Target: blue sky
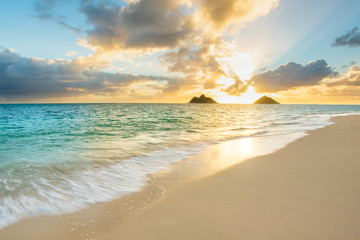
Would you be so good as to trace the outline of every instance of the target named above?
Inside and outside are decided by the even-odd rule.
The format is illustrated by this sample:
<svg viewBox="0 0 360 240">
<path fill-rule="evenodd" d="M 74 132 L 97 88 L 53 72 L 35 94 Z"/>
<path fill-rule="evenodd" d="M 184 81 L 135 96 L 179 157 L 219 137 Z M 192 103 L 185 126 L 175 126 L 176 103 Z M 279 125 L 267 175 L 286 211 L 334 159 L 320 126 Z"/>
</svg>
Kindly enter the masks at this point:
<svg viewBox="0 0 360 240">
<path fill-rule="evenodd" d="M 89 54 L 90 51 L 80 46 L 76 43 L 78 36 L 72 32 L 58 24 L 52 21 L 47 21 L 36 18 L 35 5 L 36 1 L 28 0 L 17 0 L 13 1 L 4 1 L 1 3 L 0 12 L 1 19 L 0 23 L 1 35 L 0 45 L 6 48 L 12 48 L 14 49 L 23 56 L 29 57 L 52 58 L 50 59 L 61 58 L 67 58 L 66 53 L 69 51 L 77 51 L 83 54 Z M 78 7 L 75 1 L 67 1 L 66 6 L 58 12 L 64 12 L 71 22 L 81 27 L 89 27 L 84 16 L 78 14 Z"/>
<path fill-rule="evenodd" d="M 304 64 L 315 59 L 324 58 L 336 68 L 355 60 L 359 60 L 359 49 L 342 47 L 336 48 L 330 46 L 336 37 L 341 35 L 355 27 L 360 20 L 360 16 L 358 12 L 360 8 L 360 2 L 352 0 L 340 0 L 318 1 L 306 0 L 302 1 L 294 0 L 287 1 L 280 1 L 280 6 L 265 16 L 260 18 L 249 24 L 242 30 L 237 35 L 239 47 L 243 46 L 243 51 L 254 45 L 255 50 L 260 45 L 265 45 L 265 54 L 271 55 L 269 62 L 269 66 L 260 66 L 265 67 L 273 68 L 290 61 L 300 62 Z M 255 43 L 251 40 L 255 38 Z"/>
<path fill-rule="evenodd" d="M 211 0 L 140 0 L 136 1 L 46 0 L 16 0 L 0 2 L 0 50 L 4 59 L 19 58 L 16 63 L 3 60 L 5 72 L 0 77 L 0 102 L 122 102 L 126 101 L 141 102 L 182 102 L 196 94 L 207 93 L 224 102 L 245 102 L 264 94 L 271 95 L 289 103 L 309 103 L 310 99 L 318 99 L 313 103 L 360 103 L 357 81 L 358 65 L 360 61 L 360 45 L 345 44 L 333 46 L 334 41 L 360 25 L 360 2 L 353 0 L 312 1 L 308 0 L 228 0 L 221 3 Z M 44 88 L 52 88 L 47 92 L 28 92 L 21 88 L 28 84 L 43 84 Z M 307 99 L 300 99 L 299 94 L 305 95 Z M 227 9 L 223 14 L 219 9 Z M 25 76 L 24 72 L 34 74 Z M 14 87 L 15 81 L 19 86 Z M 56 90 L 49 86 L 56 86 Z"/>
</svg>

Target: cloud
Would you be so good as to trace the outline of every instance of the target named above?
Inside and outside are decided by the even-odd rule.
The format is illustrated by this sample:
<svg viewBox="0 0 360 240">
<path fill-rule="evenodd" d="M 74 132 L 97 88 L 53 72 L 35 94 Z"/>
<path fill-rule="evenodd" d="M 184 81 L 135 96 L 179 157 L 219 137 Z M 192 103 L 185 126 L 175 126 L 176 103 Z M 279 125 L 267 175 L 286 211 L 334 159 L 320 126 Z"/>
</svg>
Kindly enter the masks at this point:
<svg viewBox="0 0 360 240">
<path fill-rule="evenodd" d="M 347 69 L 354 65 L 358 64 L 357 63 L 356 61 L 350 61 L 350 63 L 349 64 L 345 64 L 341 66 L 341 69 Z"/>
<path fill-rule="evenodd" d="M 93 27 L 88 33 L 87 39 L 90 44 L 106 50 L 143 49 L 173 48 L 180 47 L 185 42 L 193 41 L 197 37 L 203 38 L 208 36 L 219 37 L 232 25 L 242 25 L 246 22 L 251 21 L 260 16 L 264 16 L 271 10 L 277 6 L 278 0 L 227 0 L 223 1 L 211 0 L 196 0 L 192 1 L 186 0 L 148 0 L 128 1 L 125 6 L 103 2 L 99 3 L 87 0 L 82 0 L 80 11 L 86 16 L 88 21 Z"/>
<path fill-rule="evenodd" d="M 145 53 L 152 53 L 162 51 L 160 58 L 163 65 L 167 66 L 168 72 L 180 74 L 186 79 L 190 85 L 202 84 L 204 89 L 212 89 L 217 87 L 216 80 L 222 76 L 231 77 L 226 71 L 217 59 L 225 55 L 230 59 L 233 52 L 226 47 L 230 43 L 223 39 L 231 26 L 242 26 L 246 23 L 266 14 L 277 6 L 279 0 L 227 0 L 223 1 L 209 0 L 137 0 L 115 1 L 105 0 L 101 1 L 91 0 L 77 0 L 80 4 L 79 10 L 86 18 L 91 28 L 85 31 L 73 27 L 62 19 L 56 17 L 54 10 L 61 0 L 37 0 L 37 10 L 39 16 L 48 15 L 48 20 L 54 20 L 60 24 L 78 33 L 81 38 L 78 42 L 100 54 L 125 54 L 130 51 L 135 57 Z M 174 85 L 171 89 L 177 89 Z"/>
<path fill-rule="evenodd" d="M 101 71 L 101 67 L 83 58 L 77 58 L 71 61 L 61 60 L 48 60 L 33 58 L 24 58 L 9 50 L 0 51 L 0 98 L 4 99 L 23 99 L 36 98 L 38 99 L 50 97 L 68 97 L 85 96 L 90 94 L 96 96 L 113 95 L 115 96 L 125 88 L 137 83 L 152 83 L 165 92 L 172 81 L 177 81 L 177 79 L 168 77 L 158 76 L 150 76 L 120 73 L 108 73 Z"/>
<path fill-rule="evenodd" d="M 333 43 L 332 45 L 333 47 L 338 46 L 358 47 L 360 46 L 360 34 L 359 29 L 360 28 L 356 27 L 349 31 L 345 34 L 336 38 Z"/>
<path fill-rule="evenodd" d="M 183 40 L 191 37 L 195 30 L 195 26 L 191 17 L 185 14 L 181 10 L 181 6 L 178 1 L 172 0 L 167 1 L 159 0 L 140 0 L 121 7 L 115 4 L 110 5 L 105 3 L 99 4 L 83 0 L 81 6 L 80 11 L 86 15 L 88 22 L 94 27 L 88 33 L 87 40 L 89 44 L 106 51 L 118 51 L 126 49 L 145 49 L 173 48 L 179 45 Z"/>
<path fill-rule="evenodd" d="M 34 7 L 35 15 L 32 16 L 41 20 L 53 21 L 65 28 L 66 28 L 73 32 L 79 36 L 82 37 L 83 33 L 83 31 L 79 28 L 73 26 L 68 23 L 65 22 L 66 18 L 64 15 L 61 15 L 54 12 L 56 8 L 61 2 L 65 2 L 67 0 L 38 0 L 34 3 Z"/>
<path fill-rule="evenodd" d="M 166 79 L 162 90 L 164 95 L 170 93 L 174 94 L 182 93 L 186 90 L 193 89 L 200 91 L 218 88 L 217 80 L 223 77 L 232 78 L 239 84 L 228 91 L 235 94 L 242 83 L 238 75 L 229 72 L 219 60 L 224 57 L 231 59 L 235 49 L 228 45 L 235 45 L 229 40 L 224 40 L 226 35 L 230 39 L 229 30 L 237 30 L 248 22 L 265 15 L 277 6 L 279 0 L 226 0 L 222 1 L 208 0 L 135 0 L 116 1 L 108 0 L 78 0 L 80 13 L 84 15 L 89 25 L 89 29 L 79 29 L 67 21 L 67 17 L 56 13 L 56 9 L 64 0 L 37 0 L 35 7 L 38 19 L 54 21 L 79 35 L 78 43 L 93 50 L 95 55 L 130 55 L 136 57 L 145 53 L 159 53 L 161 63 L 166 67 L 169 74 L 175 74 L 181 77 Z M 79 75 L 87 81 L 96 81 L 88 76 L 84 76 L 83 71 Z M 57 81 L 53 81 L 56 86 L 61 85 Z M 107 92 L 110 88 L 104 87 Z M 85 92 L 90 91 L 86 87 Z"/>
<path fill-rule="evenodd" d="M 196 24 L 202 27 L 200 31 L 193 35 L 193 39 L 180 46 L 173 51 L 166 52 L 162 57 L 163 62 L 168 66 L 168 71 L 182 73 L 189 79 L 191 79 L 195 82 L 202 84 L 204 89 L 213 89 L 218 87 L 216 81 L 222 77 L 233 78 L 235 82 L 240 78 L 235 74 L 230 74 L 220 59 L 234 57 L 236 50 L 232 42 L 225 41 L 223 37 L 231 26 L 242 26 L 246 23 L 266 14 L 271 10 L 277 6 L 278 0 L 227 0 L 223 1 L 207 0 L 196 0 L 194 3 L 195 8 L 193 13 Z"/>
<path fill-rule="evenodd" d="M 200 5 L 198 11 L 201 15 L 203 24 L 210 22 L 214 27 L 217 30 L 225 31 L 231 25 L 241 25 L 248 21 L 251 21 L 259 17 L 267 14 L 268 12 L 276 7 L 278 3 L 278 0 L 224 0 L 220 1 L 216 0 L 195 0 Z"/>
<path fill-rule="evenodd" d="M 328 87 L 341 86 L 360 86 L 360 67 L 356 65 L 353 66 L 352 65 L 348 73 L 348 76 L 343 78 L 342 79 L 333 81 L 326 84 Z"/>
<path fill-rule="evenodd" d="M 240 96 L 243 93 L 247 91 L 248 87 L 249 87 L 248 82 L 242 80 L 238 77 L 237 76 L 233 79 L 235 80 L 234 84 L 233 84 L 228 87 L 222 90 L 225 92 L 229 94 L 230 95 Z"/>
<path fill-rule="evenodd" d="M 218 47 L 222 45 L 219 39 L 203 39 L 201 43 L 197 46 L 185 46 L 178 49 L 174 51 L 165 53 L 161 59 L 168 65 L 168 72 L 174 72 L 183 73 L 187 79 L 193 79 L 193 81 L 204 84 L 204 89 L 210 89 L 216 87 L 215 81 L 221 76 L 227 75 L 220 64 L 217 59 L 218 55 L 217 50 L 222 51 Z"/>
<path fill-rule="evenodd" d="M 58 0 L 37 0 L 34 5 L 34 9 L 36 13 L 35 17 L 40 18 L 38 19 L 48 20 L 53 18 L 53 10 L 57 4 L 58 2 Z"/>
<path fill-rule="evenodd" d="M 66 53 L 66 56 L 72 56 L 80 54 L 76 51 L 70 51 Z"/>
<path fill-rule="evenodd" d="M 312 86 L 320 84 L 322 80 L 328 77 L 335 76 L 337 75 L 324 59 L 321 59 L 314 62 L 311 62 L 304 66 L 298 63 L 290 62 L 284 65 L 280 66 L 274 70 L 269 70 L 265 72 L 253 75 L 249 81 L 242 81 L 239 79 L 231 86 L 227 89 L 225 91 L 232 95 L 238 95 L 246 91 L 248 86 L 252 83 L 258 93 L 268 93 L 272 92 L 285 91 L 294 88 L 305 86 Z"/>
<path fill-rule="evenodd" d="M 257 74 L 253 76 L 249 81 L 254 84 L 255 89 L 259 92 L 272 92 L 285 91 L 289 89 L 304 86 L 311 86 L 319 84 L 324 78 L 333 76 L 337 74 L 327 63 L 323 58 L 314 62 L 311 62 L 304 66 L 300 64 L 292 62 L 280 66 L 273 71 L 269 70 L 263 73 Z"/>
</svg>

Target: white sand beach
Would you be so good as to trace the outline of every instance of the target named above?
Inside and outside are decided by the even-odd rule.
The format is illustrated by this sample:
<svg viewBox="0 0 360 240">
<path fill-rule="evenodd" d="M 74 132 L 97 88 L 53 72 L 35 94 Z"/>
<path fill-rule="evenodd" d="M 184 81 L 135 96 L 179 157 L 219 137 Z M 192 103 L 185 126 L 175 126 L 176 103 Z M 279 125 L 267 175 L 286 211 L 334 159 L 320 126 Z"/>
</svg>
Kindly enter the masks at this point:
<svg viewBox="0 0 360 240">
<path fill-rule="evenodd" d="M 0 231 L 0 238 L 5 240 L 22 239 L 32 240 L 39 239 L 128 239 L 134 240 L 141 239 L 182 239 L 207 239 L 244 239 L 248 240 L 263 239 L 327 239 L 360 239 L 360 115 L 333 118 L 336 124 L 311 132 L 306 136 L 291 143 L 274 153 L 253 158 L 208 174 L 200 174 L 198 178 L 193 174 L 187 174 L 190 168 L 185 166 L 186 162 L 177 165 L 174 172 L 155 176 L 151 184 L 143 191 L 113 202 L 95 205 L 74 214 L 62 216 L 32 218 L 24 220 Z M 198 156 L 211 156 L 221 162 L 224 154 L 212 154 L 212 147 Z"/>
</svg>

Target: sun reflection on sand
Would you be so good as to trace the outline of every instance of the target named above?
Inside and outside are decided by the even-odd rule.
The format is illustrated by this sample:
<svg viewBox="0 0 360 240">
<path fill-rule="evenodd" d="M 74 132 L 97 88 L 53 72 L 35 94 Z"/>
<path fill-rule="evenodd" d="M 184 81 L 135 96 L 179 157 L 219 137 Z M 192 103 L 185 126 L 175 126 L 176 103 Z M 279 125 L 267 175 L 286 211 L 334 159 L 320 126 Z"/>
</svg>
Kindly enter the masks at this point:
<svg viewBox="0 0 360 240">
<path fill-rule="evenodd" d="M 211 150 L 211 154 L 212 158 L 209 162 L 209 167 L 210 172 L 216 172 L 229 167 L 235 164 L 253 156 L 257 146 L 254 145 L 254 138 L 244 138 L 234 141 L 230 141 L 225 144 L 221 143 L 215 146 Z"/>
<path fill-rule="evenodd" d="M 237 139 L 213 145 L 198 155 L 194 156 L 191 158 L 180 163 L 182 171 L 182 177 L 188 180 L 206 177 L 217 173 L 232 166 L 254 157 L 269 154 L 276 151 L 285 146 L 289 143 L 303 136 L 303 134 L 299 134 L 283 135 L 267 137 L 254 137 Z"/>
</svg>

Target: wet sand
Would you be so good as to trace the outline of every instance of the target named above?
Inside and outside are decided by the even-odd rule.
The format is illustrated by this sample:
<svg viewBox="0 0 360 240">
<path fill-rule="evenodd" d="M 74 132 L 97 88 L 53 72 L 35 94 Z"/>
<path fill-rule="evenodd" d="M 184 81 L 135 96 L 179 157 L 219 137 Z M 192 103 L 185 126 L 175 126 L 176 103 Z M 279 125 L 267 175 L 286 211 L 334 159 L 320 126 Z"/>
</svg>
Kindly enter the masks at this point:
<svg viewBox="0 0 360 240">
<path fill-rule="evenodd" d="M 196 166 L 196 161 L 187 160 L 175 166 L 173 172 L 159 174 L 153 177 L 150 186 L 143 191 L 109 203 L 97 204 L 77 213 L 63 216 L 31 218 L 0 231 L 0 239 L 134 239 L 247 239 L 360 239 L 360 115 L 334 118 L 336 124 L 311 132 L 306 136 L 273 153 L 241 161 L 237 157 L 240 153 L 232 149 L 234 142 L 225 143 L 214 146 L 197 156 L 197 162 L 209 161 L 213 163 L 232 162 L 220 168 L 216 167 L 216 171 L 207 170 L 200 166 L 199 171 L 191 172 Z"/>
</svg>

